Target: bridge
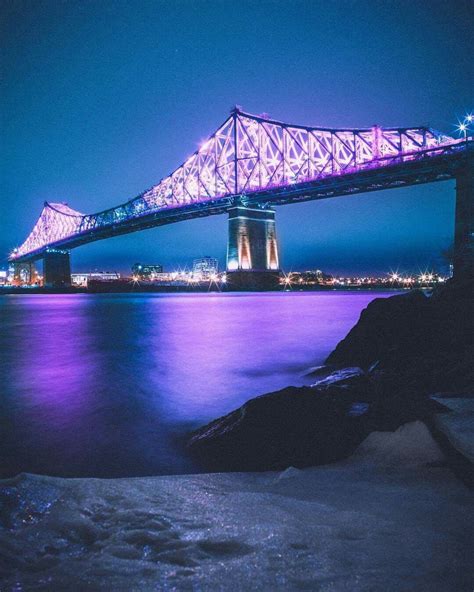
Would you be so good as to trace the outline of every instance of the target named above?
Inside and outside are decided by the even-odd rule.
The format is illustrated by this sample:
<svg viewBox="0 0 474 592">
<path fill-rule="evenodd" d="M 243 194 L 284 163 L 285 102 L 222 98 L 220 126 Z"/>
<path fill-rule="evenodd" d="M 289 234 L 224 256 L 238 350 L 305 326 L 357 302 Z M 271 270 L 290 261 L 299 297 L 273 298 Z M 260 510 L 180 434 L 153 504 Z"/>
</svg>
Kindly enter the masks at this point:
<svg viewBox="0 0 474 592">
<path fill-rule="evenodd" d="M 456 139 L 427 127 L 398 128 L 334 129 L 289 124 L 244 112 L 236 107 L 222 125 L 177 169 L 154 186 L 126 202 L 95 214 L 84 214 L 63 203 L 45 202 L 40 217 L 24 243 L 12 252 L 9 259 L 14 263 L 16 278 L 25 267 L 30 274 L 35 260 L 43 259 L 45 285 L 67 285 L 70 281 L 70 250 L 86 243 L 140 230 L 193 218 L 227 213 L 229 217 L 229 234 L 227 256 L 228 277 L 237 285 L 256 286 L 265 284 L 280 268 L 275 227 L 275 206 L 452 179 L 456 181 L 455 250 L 454 270 L 459 276 L 473 272 L 474 168 L 474 142 L 473 138 Z"/>
</svg>

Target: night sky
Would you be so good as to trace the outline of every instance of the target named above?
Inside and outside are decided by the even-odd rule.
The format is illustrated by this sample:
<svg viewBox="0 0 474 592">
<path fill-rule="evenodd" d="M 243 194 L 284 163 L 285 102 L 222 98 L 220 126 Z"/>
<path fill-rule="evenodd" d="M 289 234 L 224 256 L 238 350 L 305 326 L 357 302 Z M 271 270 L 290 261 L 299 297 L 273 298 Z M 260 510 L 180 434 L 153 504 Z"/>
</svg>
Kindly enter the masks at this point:
<svg viewBox="0 0 474 592">
<path fill-rule="evenodd" d="M 63 201 L 86 214 L 120 204 L 154 184 L 177 167 L 224 121 L 233 105 L 288 122 L 332 127 L 403 126 L 426 124 L 451 134 L 458 119 L 473 107 L 473 3 L 469 0 L 288 1 L 119 1 L 3 0 L 0 37 L 3 86 L 1 94 L 0 262 L 27 237 L 46 201 Z M 415 270 L 444 264 L 440 253 L 453 242 L 454 182 L 421 186 L 277 208 L 277 228 L 284 269 L 318 268 L 331 272 L 384 272 L 390 269 Z M 158 228 L 86 245 L 73 251 L 72 264 L 75 271 L 98 269 L 127 271 L 134 262 L 163 263 L 167 269 L 189 264 L 195 256 L 212 255 L 225 262 L 227 217 L 219 216 Z"/>
</svg>

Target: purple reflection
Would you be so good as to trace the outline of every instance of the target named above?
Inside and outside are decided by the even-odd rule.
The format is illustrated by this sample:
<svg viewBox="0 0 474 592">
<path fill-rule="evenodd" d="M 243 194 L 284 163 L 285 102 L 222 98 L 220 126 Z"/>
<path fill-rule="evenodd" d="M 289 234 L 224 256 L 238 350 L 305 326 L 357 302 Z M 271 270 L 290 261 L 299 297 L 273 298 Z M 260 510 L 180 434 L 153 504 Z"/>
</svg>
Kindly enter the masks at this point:
<svg viewBox="0 0 474 592">
<path fill-rule="evenodd" d="M 151 315 L 148 334 L 150 349 L 155 352 L 158 371 L 150 370 L 147 377 L 159 391 L 164 379 L 167 384 L 167 398 L 159 402 L 177 421 L 208 421 L 237 407 L 252 397 L 290 385 L 301 385 L 312 381 L 303 377 L 309 367 L 322 363 L 327 355 L 357 320 L 361 311 L 374 297 L 373 293 L 271 293 L 267 294 L 203 294 L 185 295 L 153 300 L 153 310 L 160 310 L 160 315 Z"/>
<path fill-rule="evenodd" d="M 0 449 L 0 474 L 5 477 L 22 471 L 68 476 L 96 476 L 107 477 L 175 473 L 195 470 L 186 456 L 179 439 L 191 429 L 239 406 L 251 397 L 293 384 L 309 382 L 303 375 L 309 367 L 319 364 L 356 321 L 362 308 L 379 293 L 318 293 L 142 295 L 98 295 L 6 296 L 0 300 L 1 327 L 0 336 L 0 373 L 3 378 L 0 411 L 2 442 Z"/>
<path fill-rule="evenodd" d="M 15 440 L 13 448 L 20 457 L 34 453 L 40 462 L 47 460 L 53 471 L 55 462 L 61 464 L 64 454 L 72 460 L 83 455 L 88 443 L 75 435 L 79 425 L 88 423 L 92 403 L 93 379 L 96 372 L 96 365 L 93 354 L 93 332 L 87 312 L 87 297 L 68 295 L 12 297 L 3 307 L 3 313 L 6 317 L 2 341 L 7 341 L 7 348 L 2 342 L 2 374 L 8 377 L 7 391 L 2 402 L 13 423 L 9 427 Z"/>
</svg>

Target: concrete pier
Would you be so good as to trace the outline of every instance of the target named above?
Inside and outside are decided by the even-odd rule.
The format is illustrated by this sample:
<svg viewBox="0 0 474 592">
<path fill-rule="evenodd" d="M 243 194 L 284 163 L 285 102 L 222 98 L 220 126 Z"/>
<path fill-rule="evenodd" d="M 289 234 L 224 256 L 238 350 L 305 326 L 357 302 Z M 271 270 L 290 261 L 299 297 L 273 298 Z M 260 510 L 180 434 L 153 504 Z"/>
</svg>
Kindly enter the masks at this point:
<svg viewBox="0 0 474 592">
<path fill-rule="evenodd" d="M 48 249 L 45 253 L 43 259 L 43 265 L 44 287 L 66 287 L 71 285 L 70 253 L 66 250 L 52 249 Z"/>
<path fill-rule="evenodd" d="M 14 269 L 13 274 L 13 283 L 15 286 L 30 285 L 37 283 L 37 272 L 33 261 L 27 261 L 25 262 L 15 262 L 13 265 Z"/>
<path fill-rule="evenodd" d="M 227 273 L 228 283 L 231 288 L 255 290 L 270 289 L 278 286 L 280 271 L 278 249 L 275 226 L 275 212 L 270 209 L 251 208 L 243 206 L 237 206 L 229 211 L 229 228 L 227 258 Z"/>
</svg>

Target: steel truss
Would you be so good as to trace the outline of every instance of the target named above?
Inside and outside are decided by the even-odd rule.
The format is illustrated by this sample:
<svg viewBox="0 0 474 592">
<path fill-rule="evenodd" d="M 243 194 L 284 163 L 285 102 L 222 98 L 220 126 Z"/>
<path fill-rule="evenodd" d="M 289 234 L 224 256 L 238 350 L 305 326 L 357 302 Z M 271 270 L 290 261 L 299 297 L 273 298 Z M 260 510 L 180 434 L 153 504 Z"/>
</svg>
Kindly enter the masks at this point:
<svg viewBox="0 0 474 592">
<path fill-rule="evenodd" d="M 469 142 L 456 140 L 427 127 L 403 128 L 331 129 L 292 125 L 245 113 L 236 108 L 212 136 L 182 165 L 156 185 L 124 204 L 95 214 L 85 215 L 64 204 L 46 202 L 40 217 L 27 239 L 11 256 L 11 260 L 38 257 L 49 245 L 70 247 L 111 236 L 192 217 L 224 212 L 238 198 L 245 202 L 280 204 L 384 188 L 383 182 L 370 188 L 363 181 L 364 175 L 373 178 L 376 172 L 411 163 L 427 162 L 430 170 L 436 162 L 465 150 Z M 427 181 L 403 181 L 400 177 L 400 185 Z"/>
</svg>

